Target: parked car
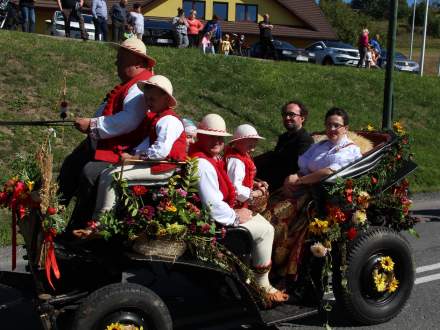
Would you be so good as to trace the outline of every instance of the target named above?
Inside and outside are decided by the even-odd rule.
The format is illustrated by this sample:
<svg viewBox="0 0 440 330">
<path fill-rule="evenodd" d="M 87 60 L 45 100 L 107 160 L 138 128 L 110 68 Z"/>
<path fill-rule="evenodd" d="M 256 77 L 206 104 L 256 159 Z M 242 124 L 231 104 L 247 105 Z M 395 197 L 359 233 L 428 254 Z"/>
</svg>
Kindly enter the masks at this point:
<svg viewBox="0 0 440 330">
<path fill-rule="evenodd" d="M 274 40 L 273 42 L 278 59 L 282 60 L 304 62 L 309 62 L 309 57 L 304 49 L 297 48 L 291 44 L 285 41 L 278 40 Z M 263 47 L 259 41 L 251 46 L 250 55 L 252 57 L 257 57 L 261 58 L 263 51 Z"/>
<path fill-rule="evenodd" d="M 312 62 L 319 64 L 326 65 L 349 65 L 353 66 L 357 65 L 360 58 L 359 51 L 351 45 L 338 41 L 319 41 L 305 48 L 308 55 Z"/>
<path fill-rule="evenodd" d="M 50 35 L 64 37 L 65 35 L 64 19 L 61 11 L 55 11 L 52 19 L 45 20 L 48 26 L 48 32 Z M 86 31 L 90 40 L 95 40 L 95 27 L 93 23 L 93 19 L 92 15 L 86 14 L 82 14 Z M 72 19 L 70 23 L 70 32 L 72 38 L 81 38 L 81 34 L 79 26 L 79 22 Z"/>
<path fill-rule="evenodd" d="M 420 68 L 419 64 L 415 61 L 411 60 L 409 60 L 406 56 L 399 52 L 395 52 L 395 57 L 394 68 L 399 71 L 418 73 L 420 72 Z M 387 54 L 386 50 L 382 50 L 381 55 L 378 61 L 378 66 L 379 66 L 384 69 L 386 68 L 387 58 Z"/>
<path fill-rule="evenodd" d="M 170 46 L 176 46 L 176 38 L 174 26 L 171 22 L 167 21 L 159 20 L 147 20 L 147 18 L 144 22 L 144 34 L 142 39 L 145 44 L 150 45 L 154 45 L 163 46 L 161 45 Z"/>
</svg>

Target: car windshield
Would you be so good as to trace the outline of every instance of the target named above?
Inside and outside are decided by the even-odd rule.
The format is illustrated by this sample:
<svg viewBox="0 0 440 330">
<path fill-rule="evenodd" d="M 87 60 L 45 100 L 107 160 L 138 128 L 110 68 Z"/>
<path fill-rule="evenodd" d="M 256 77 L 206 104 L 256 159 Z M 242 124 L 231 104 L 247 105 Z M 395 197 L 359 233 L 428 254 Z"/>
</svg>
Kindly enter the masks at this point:
<svg viewBox="0 0 440 330">
<path fill-rule="evenodd" d="M 174 28 L 174 26 L 172 24 L 172 23 L 166 21 L 150 20 L 144 20 L 144 28 L 147 29 L 156 29 L 173 30 Z"/>
<path fill-rule="evenodd" d="M 324 41 L 324 42 L 327 47 L 338 48 L 355 49 L 354 47 L 348 44 L 342 42 L 336 41 Z"/>
<path fill-rule="evenodd" d="M 276 48 L 287 50 L 296 50 L 296 47 L 295 47 L 289 43 L 284 41 L 278 40 L 274 40 L 273 43 Z"/>
</svg>

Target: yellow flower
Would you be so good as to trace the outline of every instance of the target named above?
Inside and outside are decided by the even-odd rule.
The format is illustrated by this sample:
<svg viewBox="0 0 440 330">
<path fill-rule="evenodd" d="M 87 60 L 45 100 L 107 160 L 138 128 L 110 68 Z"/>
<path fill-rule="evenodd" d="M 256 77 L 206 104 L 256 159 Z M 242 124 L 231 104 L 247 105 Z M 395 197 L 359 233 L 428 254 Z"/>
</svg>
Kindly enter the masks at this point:
<svg viewBox="0 0 440 330">
<path fill-rule="evenodd" d="M 124 329 L 122 325 L 119 323 L 111 323 L 110 325 L 106 327 L 106 330 L 122 330 Z"/>
<path fill-rule="evenodd" d="M 387 288 L 387 283 L 386 279 L 387 279 L 385 274 L 381 274 L 377 272 L 377 269 L 373 274 L 374 284 L 375 282 L 376 290 L 379 292 L 384 292 Z"/>
<path fill-rule="evenodd" d="M 29 191 L 32 191 L 34 187 L 35 182 L 33 181 L 26 181 L 26 185 L 27 185 Z"/>
<path fill-rule="evenodd" d="M 393 127 L 394 131 L 395 131 L 400 135 L 404 134 L 405 132 L 403 125 L 399 122 L 395 122 L 393 125 Z"/>
<path fill-rule="evenodd" d="M 165 208 L 166 211 L 172 212 L 176 212 L 177 210 L 177 208 L 171 203 L 167 203 L 166 207 Z"/>
<path fill-rule="evenodd" d="M 353 222 L 356 224 L 364 224 L 367 218 L 366 212 L 363 210 L 357 210 L 353 215 Z"/>
<path fill-rule="evenodd" d="M 393 279 L 392 277 L 391 283 L 389 283 L 388 288 L 389 289 L 387 289 L 389 293 L 395 292 L 397 290 L 399 283 L 399 282 L 393 275 Z"/>
<path fill-rule="evenodd" d="M 312 234 L 319 235 L 328 231 L 328 221 L 322 220 L 315 218 L 309 225 L 309 230 Z"/>
<path fill-rule="evenodd" d="M 371 131 L 369 132 L 374 131 L 375 131 L 375 128 L 370 124 L 368 124 L 367 127 L 367 131 Z"/>
<path fill-rule="evenodd" d="M 387 256 L 385 257 L 380 258 L 380 263 L 383 270 L 388 271 L 393 271 L 394 267 L 394 263 L 391 257 Z"/>
</svg>

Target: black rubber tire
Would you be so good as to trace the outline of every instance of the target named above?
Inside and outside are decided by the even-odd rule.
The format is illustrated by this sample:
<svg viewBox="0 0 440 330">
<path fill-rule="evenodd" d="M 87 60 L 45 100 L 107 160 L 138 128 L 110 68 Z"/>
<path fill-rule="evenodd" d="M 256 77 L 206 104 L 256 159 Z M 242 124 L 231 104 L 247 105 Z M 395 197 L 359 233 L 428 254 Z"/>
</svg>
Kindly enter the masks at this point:
<svg viewBox="0 0 440 330">
<path fill-rule="evenodd" d="M 338 303 L 344 307 L 353 320 L 362 324 L 371 325 L 385 322 L 398 315 L 410 296 L 414 283 L 414 263 L 410 246 L 407 240 L 397 232 L 385 227 L 371 227 L 366 233 L 357 237 L 347 248 L 347 268 L 346 272 L 347 288 L 343 289 L 341 285 L 341 277 L 338 258 L 334 259 L 332 284 L 335 297 Z M 395 263 L 395 271 L 396 277 L 399 281 L 399 288 L 393 293 L 389 293 L 374 297 L 375 293 L 368 289 L 368 278 L 373 260 L 379 256 L 390 256 Z"/>
<path fill-rule="evenodd" d="M 332 65 L 334 64 L 332 59 L 330 57 L 326 57 L 325 59 L 324 57 L 323 64 L 324 65 Z"/>
<path fill-rule="evenodd" d="M 167 307 L 160 297 L 146 287 L 137 284 L 129 283 L 116 283 L 101 288 L 90 294 L 77 310 L 72 330 L 101 330 L 106 328 L 106 325 L 116 322 L 122 322 L 128 319 L 136 320 L 135 325 L 142 326 L 144 330 L 171 330 L 173 329 L 171 316 Z"/>
</svg>

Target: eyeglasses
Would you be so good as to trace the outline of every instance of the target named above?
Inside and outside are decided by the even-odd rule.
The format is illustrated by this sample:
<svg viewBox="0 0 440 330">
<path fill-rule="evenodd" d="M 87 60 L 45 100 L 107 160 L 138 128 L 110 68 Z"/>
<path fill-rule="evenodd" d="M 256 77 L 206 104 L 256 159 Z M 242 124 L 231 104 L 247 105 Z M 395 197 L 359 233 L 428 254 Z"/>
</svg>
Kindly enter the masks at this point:
<svg viewBox="0 0 440 330">
<path fill-rule="evenodd" d="M 301 117 L 301 114 L 299 114 L 292 112 L 284 112 L 283 111 L 282 116 L 287 118 L 288 117 Z"/>
<path fill-rule="evenodd" d="M 346 125 L 341 124 L 337 123 L 326 123 L 325 126 L 327 129 L 332 129 L 337 130 L 341 128 L 341 127 L 345 127 Z"/>
</svg>

